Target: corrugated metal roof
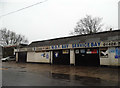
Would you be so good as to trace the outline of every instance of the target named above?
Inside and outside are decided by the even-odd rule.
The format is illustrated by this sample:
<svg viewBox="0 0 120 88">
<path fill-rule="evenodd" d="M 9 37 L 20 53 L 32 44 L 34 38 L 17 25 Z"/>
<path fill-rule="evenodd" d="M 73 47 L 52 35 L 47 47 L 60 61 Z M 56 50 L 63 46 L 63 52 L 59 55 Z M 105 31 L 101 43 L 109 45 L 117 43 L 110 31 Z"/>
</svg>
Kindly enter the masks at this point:
<svg viewBox="0 0 120 88">
<path fill-rule="evenodd" d="M 37 41 L 32 42 L 28 47 L 33 47 L 48 46 L 53 45 L 66 44 L 81 43 L 85 42 L 90 41 L 91 38 L 92 42 L 94 40 L 98 42 L 99 41 L 107 41 L 108 39 L 108 37 L 112 37 L 117 36 L 120 36 L 120 31 L 120 30 L 116 30 L 112 31 L 108 31 L 102 32 L 91 34 L 80 35 L 74 36 L 64 37 L 52 39 L 49 40 Z M 120 39 L 119 39 L 120 38 L 120 37 L 118 37 L 118 39 L 114 39 L 117 40 L 119 40 L 120 40 Z"/>
</svg>

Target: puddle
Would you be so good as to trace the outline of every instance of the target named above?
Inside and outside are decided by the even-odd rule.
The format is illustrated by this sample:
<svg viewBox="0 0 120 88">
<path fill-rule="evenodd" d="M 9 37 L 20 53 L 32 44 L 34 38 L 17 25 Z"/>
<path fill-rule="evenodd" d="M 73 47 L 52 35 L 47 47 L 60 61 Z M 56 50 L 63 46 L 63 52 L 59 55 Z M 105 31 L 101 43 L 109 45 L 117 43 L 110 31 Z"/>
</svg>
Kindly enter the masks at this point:
<svg viewBox="0 0 120 88">
<path fill-rule="evenodd" d="M 23 68 L 27 68 L 25 67 L 19 67 L 22 69 Z"/>
<path fill-rule="evenodd" d="M 70 80 L 70 75 L 66 74 L 64 74 L 52 73 L 51 76 L 52 74 L 52 78 L 57 79 L 63 79 Z"/>
<path fill-rule="evenodd" d="M 18 71 L 21 72 L 28 72 L 26 71 Z"/>
<path fill-rule="evenodd" d="M 13 68 L 11 67 L 1 67 L 4 69 Z"/>
<path fill-rule="evenodd" d="M 88 81 L 100 83 L 101 81 L 101 79 L 100 78 L 92 77 L 80 76 L 76 75 L 74 76 L 75 80 L 81 81 L 85 80 L 83 81 Z"/>
<path fill-rule="evenodd" d="M 52 73 L 52 78 L 59 79 L 61 79 L 74 80 L 80 81 L 83 80 L 81 81 L 86 80 L 92 80 L 94 82 L 100 82 L 101 79 L 99 78 L 92 77 L 82 76 L 74 75 L 66 74 Z"/>
<path fill-rule="evenodd" d="M 64 80 L 70 82 L 76 82 L 74 83 L 78 82 L 76 83 L 90 86 L 105 85 L 117 85 L 117 83 L 113 81 L 105 80 L 104 80 L 100 78 L 94 77 L 80 76 L 76 75 L 64 74 L 55 73 L 51 73 L 51 77 L 54 79 L 56 79 L 61 80 L 59 79 Z"/>
<path fill-rule="evenodd" d="M 80 82 L 85 85 L 100 85 L 103 80 L 99 78 L 94 77 L 90 77 L 82 76 L 75 75 L 74 78 L 76 80 Z"/>
</svg>

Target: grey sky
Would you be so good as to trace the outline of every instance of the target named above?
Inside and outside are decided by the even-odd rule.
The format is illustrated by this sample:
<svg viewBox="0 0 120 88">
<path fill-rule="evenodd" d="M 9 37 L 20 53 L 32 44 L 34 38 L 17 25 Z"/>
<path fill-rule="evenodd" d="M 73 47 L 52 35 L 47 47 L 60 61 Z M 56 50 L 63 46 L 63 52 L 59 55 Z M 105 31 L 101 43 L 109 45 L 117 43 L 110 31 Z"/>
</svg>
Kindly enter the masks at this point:
<svg viewBox="0 0 120 88">
<path fill-rule="evenodd" d="M 43 40 L 60 37 L 69 36 L 69 32 L 73 30 L 75 28 L 76 24 L 79 20 L 79 19 L 84 17 L 88 14 L 89 15 L 100 17 L 104 18 L 103 19 L 103 21 L 102 21 L 105 27 L 108 26 L 114 27 L 116 30 L 118 27 L 118 1 L 120 0 L 48 0 L 48 1 L 30 8 L 24 10 L 7 16 L 0 18 L 0 28 L 5 27 L 8 29 L 24 35 L 28 38 L 30 42 L 33 41 L 39 40 Z M 28 6 L 37 2 L 43 1 L 45 0 L 0 0 L 0 15 L 5 14 L 9 12 L 17 10 L 24 7 Z"/>
</svg>

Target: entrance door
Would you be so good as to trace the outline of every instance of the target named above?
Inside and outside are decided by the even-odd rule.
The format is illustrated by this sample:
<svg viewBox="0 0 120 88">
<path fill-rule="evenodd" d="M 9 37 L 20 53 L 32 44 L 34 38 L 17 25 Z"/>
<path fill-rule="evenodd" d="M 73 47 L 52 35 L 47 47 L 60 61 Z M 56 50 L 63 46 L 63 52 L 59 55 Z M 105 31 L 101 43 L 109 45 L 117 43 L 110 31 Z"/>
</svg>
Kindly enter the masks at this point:
<svg viewBox="0 0 120 88">
<path fill-rule="evenodd" d="M 70 63 L 70 50 L 57 50 L 53 51 L 53 64 L 58 64 L 65 65 L 69 65 Z"/>
<path fill-rule="evenodd" d="M 19 52 L 18 55 L 18 62 L 26 62 L 27 60 L 27 52 Z"/>
<path fill-rule="evenodd" d="M 76 49 L 75 52 L 75 63 L 76 65 L 89 66 L 99 66 L 100 65 L 99 54 L 99 49 L 97 48 L 88 48 L 90 49 L 86 48 L 88 49 Z"/>
</svg>

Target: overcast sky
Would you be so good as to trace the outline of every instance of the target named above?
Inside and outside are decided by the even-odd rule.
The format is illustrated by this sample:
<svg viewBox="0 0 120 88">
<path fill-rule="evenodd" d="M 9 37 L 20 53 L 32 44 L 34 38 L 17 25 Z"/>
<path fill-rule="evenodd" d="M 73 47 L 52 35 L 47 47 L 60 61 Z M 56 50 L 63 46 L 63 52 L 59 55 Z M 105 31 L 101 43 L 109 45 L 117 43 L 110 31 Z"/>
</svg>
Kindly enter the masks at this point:
<svg viewBox="0 0 120 88">
<path fill-rule="evenodd" d="M 118 1 L 120 0 L 48 0 L 45 2 L 40 4 L 24 10 L 0 18 L 0 28 L 5 27 L 10 30 L 14 31 L 19 34 L 22 34 L 26 36 L 30 42 L 33 41 L 44 40 L 54 38 L 69 36 L 70 31 L 73 31 L 76 25 L 76 24 L 79 20 L 87 15 L 90 15 L 94 17 L 99 17 L 103 18 L 102 24 L 103 22 L 105 28 L 106 26 L 114 27 L 112 28 L 117 29 L 118 27 Z M 10 12 L 15 11 L 22 8 L 36 3 L 45 0 L 0 0 L 0 15 L 2 15 Z"/>
</svg>

